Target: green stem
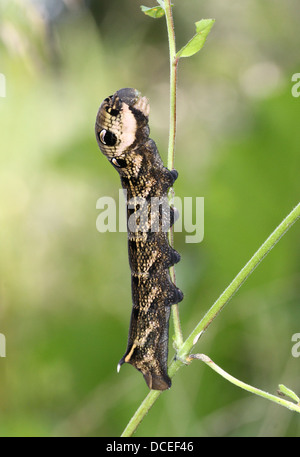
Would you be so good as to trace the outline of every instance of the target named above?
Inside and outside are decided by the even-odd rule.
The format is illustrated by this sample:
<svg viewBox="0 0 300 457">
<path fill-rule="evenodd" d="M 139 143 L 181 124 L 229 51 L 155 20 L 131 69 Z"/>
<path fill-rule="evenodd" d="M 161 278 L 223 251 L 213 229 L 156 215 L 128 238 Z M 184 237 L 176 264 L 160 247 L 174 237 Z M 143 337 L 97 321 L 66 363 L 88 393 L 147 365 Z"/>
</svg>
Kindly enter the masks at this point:
<svg viewBox="0 0 300 457">
<path fill-rule="evenodd" d="M 128 437 L 132 436 L 135 431 L 152 406 L 155 402 L 162 392 L 162 391 L 151 390 L 134 414 L 124 430 L 121 436 L 122 437 Z"/>
<path fill-rule="evenodd" d="M 170 103 L 169 126 L 169 132 L 168 155 L 168 160 L 167 165 L 169 169 L 174 169 L 175 149 L 176 127 L 176 94 L 177 72 L 177 68 L 178 60 L 176 57 L 176 53 L 175 32 L 171 4 L 170 0 L 165 0 L 165 12 L 167 28 L 169 47 L 170 76 Z"/>
<path fill-rule="evenodd" d="M 287 408 L 296 412 L 300 413 L 300 406 L 292 402 L 271 394 L 260 389 L 254 387 L 239 380 L 228 373 L 216 364 L 207 356 L 203 354 L 196 354 L 189 357 L 191 359 L 199 359 L 205 363 L 216 372 L 233 384 L 251 393 L 255 394 L 271 401 Z"/>
<path fill-rule="evenodd" d="M 229 301 L 243 283 L 281 238 L 300 217 L 300 202 L 280 224 L 263 244 L 240 272 L 213 305 L 179 349 L 177 355 L 172 361 L 169 368 L 169 376 L 172 378 L 179 368 L 185 365 L 189 353 L 196 342 L 198 335 L 205 331 L 212 321 Z M 157 391 L 150 391 L 150 392 L 140 406 L 132 418 L 124 431 L 122 436 L 131 436 L 161 393 Z"/>
<path fill-rule="evenodd" d="M 170 75 L 170 103 L 169 126 L 169 132 L 168 155 L 167 167 L 171 170 L 174 168 L 175 156 L 176 121 L 176 92 L 177 70 L 178 59 L 176 57 L 176 53 L 175 32 L 171 4 L 170 0 L 165 0 L 164 4 L 165 6 L 165 13 L 167 28 L 169 47 Z M 176 304 L 172 306 L 172 313 L 174 329 L 174 342 L 177 348 L 183 344 L 183 339 L 180 322 L 178 305 Z M 173 283 L 176 284 L 175 269 L 173 265 L 170 269 L 170 276 Z M 170 245 L 173 247 L 173 227 L 170 227 L 169 236 Z M 174 192 L 172 188 L 171 193 L 171 201 L 174 196 Z"/>
<path fill-rule="evenodd" d="M 190 351 L 197 340 L 197 336 L 203 333 L 211 323 L 213 320 L 229 301 L 249 276 L 287 231 L 300 217 L 300 202 L 290 213 L 279 225 L 262 245 L 229 285 L 197 325 L 181 347 L 177 354 L 177 357 L 184 360 L 186 356 Z"/>
</svg>

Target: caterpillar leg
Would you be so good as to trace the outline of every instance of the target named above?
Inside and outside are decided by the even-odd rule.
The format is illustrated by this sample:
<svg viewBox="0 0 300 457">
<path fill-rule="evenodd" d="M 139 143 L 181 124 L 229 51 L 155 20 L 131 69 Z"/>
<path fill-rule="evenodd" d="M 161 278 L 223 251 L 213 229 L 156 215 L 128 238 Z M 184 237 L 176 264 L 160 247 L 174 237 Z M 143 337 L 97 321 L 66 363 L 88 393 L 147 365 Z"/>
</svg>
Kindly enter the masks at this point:
<svg viewBox="0 0 300 457">
<path fill-rule="evenodd" d="M 177 179 L 178 177 L 178 173 L 176 169 L 172 169 L 171 171 L 170 169 L 170 172 L 173 178 L 173 184 Z"/>
</svg>

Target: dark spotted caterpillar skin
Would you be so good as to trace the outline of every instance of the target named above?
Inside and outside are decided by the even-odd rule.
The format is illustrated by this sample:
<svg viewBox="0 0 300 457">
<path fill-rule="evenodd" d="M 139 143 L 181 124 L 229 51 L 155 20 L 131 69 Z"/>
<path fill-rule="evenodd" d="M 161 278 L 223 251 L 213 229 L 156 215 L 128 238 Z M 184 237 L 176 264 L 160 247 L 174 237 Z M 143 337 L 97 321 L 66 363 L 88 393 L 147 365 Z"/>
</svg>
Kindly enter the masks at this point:
<svg viewBox="0 0 300 457">
<path fill-rule="evenodd" d="M 135 89 L 124 88 L 104 100 L 98 111 L 95 128 L 98 146 L 120 175 L 122 187 L 127 191 L 128 248 L 132 282 L 132 300 L 133 304 L 127 348 L 125 354 L 120 361 L 118 367 L 124 363 L 129 363 L 141 371 L 150 389 L 163 390 L 170 388 L 171 382 L 167 372 L 169 319 L 171 305 L 180 302 L 183 298 L 183 294 L 170 280 L 169 267 L 180 261 L 180 255 L 169 245 L 167 231 L 174 222 L 174 209 L 167 204 L 160 205 L 158 211 L 150 211 L 150 204 L 153 197 L 167 198 L 167 192 L 177 178 L 176 170 L 171 171 L 164 167 L 155 143 L 149 136 L 149 128 L 148 124 L 149 108 L 148 100 Z M 145 218 L 136 219 L 138 224 L 132 228 L 129 223 L 130 216 L 136 216 L 141 208 L 140 197 L 144 198 Z M 164 216 L 169 222 L 167 228 L 162 226 Z M 151 230 L 151 222 L 156 224 L 156 231 Z"/>
</svg>

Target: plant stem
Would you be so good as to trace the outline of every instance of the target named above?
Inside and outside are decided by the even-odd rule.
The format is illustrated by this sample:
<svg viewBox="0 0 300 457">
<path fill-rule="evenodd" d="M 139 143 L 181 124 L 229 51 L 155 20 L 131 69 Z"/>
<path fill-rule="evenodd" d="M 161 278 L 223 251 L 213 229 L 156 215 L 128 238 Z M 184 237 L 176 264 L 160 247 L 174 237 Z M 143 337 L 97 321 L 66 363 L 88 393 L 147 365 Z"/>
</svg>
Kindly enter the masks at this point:
<svg viewBox="0 0 300 457">
<path fill-rule="evenodd" d="M 176 53 L 175 32 L 171 4 L 170 0 L 165 0 L 165 12 L 167 28 L 169 47 L 170 76 L 170 104 L 169 127 L 168 159 L 167 165 L 169 169 L 174 169 L 175 149 L 176 127 L 176 94 L 177 72 L 177 68 L 178 60 L 176 57 Z"/>
<path fill-rule="evenodd" d="M 132 436 L 136 429 L 139 425 L 150 409 L 162 392 L 162 391 L 151 390 L 134 414 L 124 430 L 121 436 L 122 437 L 128 437 Z"/>
<path fill-rule="evenodd" d="M 243 283 L 282 237 L 300 217 L 300 203 L 299 203 L 280 224 L 263 244 L 216 301 L 213 305 L 179 349 L 177 355 L 172 361 L 169 368 L 169 376 L 173 377 L 178 370 L 187 363 L 187 357 L 195 343 L 198 335 L 204 332 L 218 314 L 229 301 Z M 146 414 L 159 396 L 161 392 L 155 391 L 150 392 L 140 406 L 132 418 L 124 431 L 122 436 L 131 436 L 134 432 Z"/>
<path fill-rule="evenodd" d="M 186 355 L 190 352 L 195 343 L 194 342 L 198 335 L 203 333 L 211 323 L 213 320 L 229 301 L 249 276 L 287 231 L 300 217 L 300 203 L 299 203 L 279 225 L 262 245 L 229 285 L 208 311 L 189 336 L 181 347 L 177 354 L 178 358 L 185 359 Z"/>
<path fill-rule="evenodd" d="M 169 132 L 168 155 L 167 166 L 171 171 L 174 167 L 175 157 L 176 120 L 176 92 L 177 70 L 178 59 L 176 57 L 176 53 L 175 32 L 171 4 L 171 0 L 165 0 L 164 4 L 165 6 L 165 13 L 167 28 L 169 47 L 170 75 L 170 103 L 169 126 Z M 172 306 L 172 311 L 174 330 L 174 342 L 177 348 L 183 344 L 183 339 L 180 322 L 178 305 L 176 304 Z M 173 265 L 170 269 L 170 276 L 173 283 L 176 284 L 175 269 Z M 173 247 L 173 227 L 170 227 L 169 236 L 170 245 Z M 171 201 L 174 196 L 174 192 L 172 188 L 171 193 Z"/>
<path fill-rule="evenodd" d="M 257 395 L 267 399 L 278 404 L 296 412 L 300 413 L 300 406 L 292 402 L 271 394 L 260 389 L 254 387 L 239 380 L 228 373 L 216 364 L 207 356 L 203 354 L 196 354 L 188 358 L 193 359 L 198 359 L 202 361 L 212 368 L 216 372 L 233 384 L 249 392 Z"/>
</svg>

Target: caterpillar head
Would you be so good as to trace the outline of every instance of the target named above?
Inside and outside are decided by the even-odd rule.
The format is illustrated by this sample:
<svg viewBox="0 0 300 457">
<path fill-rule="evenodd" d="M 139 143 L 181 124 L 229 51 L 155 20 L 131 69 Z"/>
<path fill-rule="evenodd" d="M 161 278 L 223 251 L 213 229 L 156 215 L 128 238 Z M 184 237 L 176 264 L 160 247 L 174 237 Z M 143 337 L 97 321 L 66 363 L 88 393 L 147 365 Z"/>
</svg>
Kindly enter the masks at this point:
<svg viewBox="0 0 300 457">
<path fill-rule="evenodd" d="M 113 95 L 106 98 L 102 103 L 98 111 L 96 120 L 95 129 L 97 141 L 100 149 L 107 158 L 112 161 L 133 148 L 136 144 L 145 142 L 149 135 L 148 119 L 150 107 L 147 98 L 142 96 L 136 89 L 129 88 L 125 88 L 118 91 Z"/>
</svg>

